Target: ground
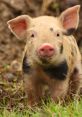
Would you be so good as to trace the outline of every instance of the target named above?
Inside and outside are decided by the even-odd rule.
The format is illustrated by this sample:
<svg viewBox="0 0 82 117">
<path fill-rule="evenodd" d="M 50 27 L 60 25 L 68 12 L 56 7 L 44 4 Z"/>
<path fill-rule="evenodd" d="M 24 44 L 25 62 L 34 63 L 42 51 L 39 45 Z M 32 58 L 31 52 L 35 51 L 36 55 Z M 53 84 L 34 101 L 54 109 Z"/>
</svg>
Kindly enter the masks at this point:
<svg viewBox="0 0 82 117">
<path fill-rule="evenodd" d="M 12 109 L 12 108 L 16 107 L 20 109 L 18 110 L 26 108 L 26 99 L 23 88 L 23 75 L 20 67 L 21 67 L 22 54 L 24 49 L 25 44 L 25 40 L 21 40 L 21 41 L 17 39 L 16 38 L 10 31 L 7 26 L 7 21 L 13 18 L 22 14 L 27 14 L 33 17 L 35 17 L 41 15 L 51 15 L 56 16 L 58 15 L 65 9 L 76 4 L 82 4 L 82 1 L 80 0 L 73 0 L 71 3 L 71 0 L 61 0 L 63 1 L 57 0 L 16 0 L 0 0 L 0 108 L 3 109 L 2 116 L 0 116 L 1 117 L 6 117 Z M 62 110 L 63 115 L 67 115 L 65 117 L 80 117 L 79 111 L 80 113 L 81 111 L 82 105 L 82 101 L 76 103 L 74 102 L 73 101 L 71 108 L 75 109 L 74 110 L 74 114 L 73 116 L 69 114 L 73 114 L 72 111 L 72 109 L 70 109 L 70 105 L 65 108 L 66 107 L 63 107 L 50 103 L 49 108 L 45 104 L 44 109 L 46 113 L 47 110 L 47 115 L 50 117 L 54 117 L 54 113 L 57 109 L 57 113 L 58 113 Z M 79 47 L 81 51 L 81 47 L 82 29 L 82 21 L 80 21 L 79 27 L 75 34 L 76 38 L 77 38 L 77 42 L 79 46 Z M 24 114 L 24 117 L 25 117 L 25 113 L 28 114 L 28 113 L 32 114 L 32 109 L 31 111 L 27 111 L 19 113 L 15 111 L 14 112 L 13 114 L 12 111 L 10 117 L 20 116 L 22 117 Z M 39 109 L 38 112 L 33 112 L 33 117 L 38 117 L 40 113 L 39 114 Z M 80 12 L 80 18 L 81 19 L 82 17 L 82 12 Z M 56 117 L 61 117 L 61 116 L 62 115 L 57 114 Z M 6 108 L 6 109 L 3 108 L 7 107 Z M 22 115 L 20 114 L 22 113 Z M 76 116 L 75 114 L 76 112 Z M 65 4 L 67 5 L 64 5 Z"/>
</svg>

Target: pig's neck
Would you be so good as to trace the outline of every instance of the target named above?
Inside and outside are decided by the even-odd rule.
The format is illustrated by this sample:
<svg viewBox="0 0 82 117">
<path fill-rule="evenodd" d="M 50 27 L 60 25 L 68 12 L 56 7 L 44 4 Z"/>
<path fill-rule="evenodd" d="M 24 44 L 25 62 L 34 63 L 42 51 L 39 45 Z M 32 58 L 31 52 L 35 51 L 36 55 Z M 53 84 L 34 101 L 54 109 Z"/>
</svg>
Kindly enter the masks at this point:
<svg viewBox="0 0 82 117">
<path fill-rule="evenodd" d="M 50 76 L 50 78 L 61 80 L 67 79 L 66 78 L 66 77 L 68 70 L 68 66 L 66 61 L 65 59 L 62 63 L 57 66 L 43 67 L 43 71 L 49 76 Z"/>
<path fill-rule="evenodd" d="M 54 65 L 45 67 L 44 66 L 40 67 L 42 68 L 42 72 L 43 70 L 45 74 L 49 76 L 50 76 L 50 78 L 61 80 L 64 80 L 66 77 L 68 70 L 68 66 L 66 60 L 65 60 L 59 64 L 55 66 Z M 26 57 L 24 57 L 23 62 L 23 67 L 22 65 L 23 69 L 23 72 L 27 74 L 33 73 L 31 72 L 33 71 L 31 67 L 28 63 Z"/>
</svg>

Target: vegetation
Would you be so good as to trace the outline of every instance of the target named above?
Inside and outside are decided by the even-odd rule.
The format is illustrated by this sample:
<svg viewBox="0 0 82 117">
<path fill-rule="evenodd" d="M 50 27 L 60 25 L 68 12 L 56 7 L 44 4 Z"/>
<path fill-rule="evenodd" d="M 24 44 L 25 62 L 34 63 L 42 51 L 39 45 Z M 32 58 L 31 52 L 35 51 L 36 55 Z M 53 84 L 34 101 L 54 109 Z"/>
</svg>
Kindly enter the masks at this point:
<svg viewBox="0 0 82 117">
<path fill-rule="evenodd" d="M 69 103 L 71 104 L 65 105 L 62 106 L 61 104 L 57 104 L 50 102 L 47 103 L 47 105 L 43 104 L 44 105 L 40 108 L 36 107 L 38 108 L 30 109 L 26 108 L 26 109 L 21 110 L 18 108 L 14 108 L 14 109 L 10 111 L 5 108 L 1 109 L 0 112 L 0 117 L 82 117 L 82 100 L 78 101 L 76 100 L 72 102 Z"/>
</svg>

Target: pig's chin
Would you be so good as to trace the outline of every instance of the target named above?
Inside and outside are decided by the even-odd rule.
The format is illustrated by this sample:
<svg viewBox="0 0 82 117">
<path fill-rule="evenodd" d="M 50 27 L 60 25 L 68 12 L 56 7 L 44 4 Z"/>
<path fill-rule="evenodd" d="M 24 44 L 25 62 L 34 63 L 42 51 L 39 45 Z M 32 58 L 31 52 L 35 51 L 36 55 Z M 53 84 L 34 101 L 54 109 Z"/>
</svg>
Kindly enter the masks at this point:
<svg viewBox="0 0 82 117">
<path fill-rule="evenodd" d="M 45 66 L 54 66 L 52 65 L 57 66 L 59 64 L 65 59 L 64 56 L 56 55 L 55 56 L 49 57 L 40 57 L 40 55 L 36 61 L 38 65 Z"/>
<path fill-rule="evenodd" d="M 44 66 L 49 66 L 53 65 L 53 61 L 54 63 L 53 58 L 54 57 L 39 57 L 37 62 L 38 62 L 39 65 Z"/>
<path fill-rule="evenodd" d="M 43 66 L 47 66 L 51 65 L 52 61 L 52 58 L 50 57 L 34 57 L 36 58 L 35 61 L 37 64 L 38 65 Z"/>
<path fill-rule="evenodd" d="M 40 60 L 43 65 L 47 65 L 51 64 L 51 58 L 40 58 Z"/>
</svg>

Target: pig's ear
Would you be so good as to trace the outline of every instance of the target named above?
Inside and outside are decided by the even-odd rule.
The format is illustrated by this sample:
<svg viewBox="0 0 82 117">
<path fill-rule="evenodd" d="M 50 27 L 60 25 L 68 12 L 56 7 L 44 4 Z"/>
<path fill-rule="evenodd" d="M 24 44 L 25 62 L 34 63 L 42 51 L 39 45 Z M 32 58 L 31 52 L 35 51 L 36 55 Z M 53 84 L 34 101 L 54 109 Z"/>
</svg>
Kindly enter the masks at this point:
<svg viewBox="0 0 82 117">
<path fill-rule="evenodd" d="M 72 32 L 74 28 L 74 30 L 77 29 L 79 22 L 79 15 L 80 5 L 76 5 L 76 6 L 69 8 L 62 13 L 59 18 L 60 18 L 60 22 L 61 21 L 64 28 L 64 29 L 68 30 L 72 30 Z"/>
<path fill-rule="evenodd" d="M 20 16 L 19 16 L 13 19 L 8 21 L 7 23 L 9 28 L 14 35 L 18 38 L 21 39 L 25 37 L 26 35 L 26 33 L 30 25 L 31 19 L 28 15 L 22 15 Z"/>
</svg>

